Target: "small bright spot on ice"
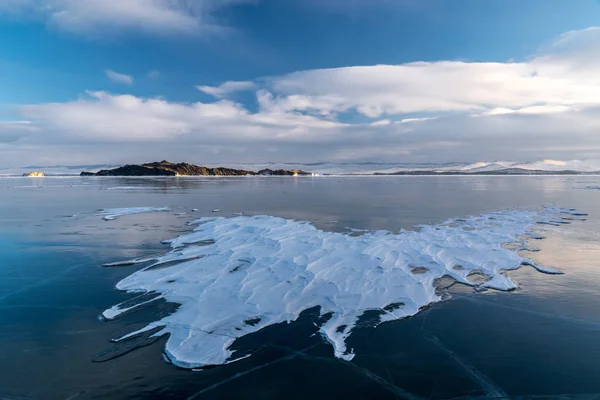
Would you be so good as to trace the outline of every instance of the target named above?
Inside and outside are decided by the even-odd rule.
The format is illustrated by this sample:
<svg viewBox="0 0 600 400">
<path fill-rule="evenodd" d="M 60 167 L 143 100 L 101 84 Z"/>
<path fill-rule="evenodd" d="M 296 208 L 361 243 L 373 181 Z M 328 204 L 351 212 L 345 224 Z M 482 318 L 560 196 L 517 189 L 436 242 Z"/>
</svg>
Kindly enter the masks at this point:
<svg viewBox="0 0 600 400">
<path fill-rule="evenodd" d="M 230 347 L 236 339 L 273 324 L 295 320 L 303 310 L 319 306 L 322 314 L 331 313 L 332 317 L 320 326 L 321 335 L 332 345 L 336 356 L 349 360 L 354 356 L 345 343 L 359 317 L 367 310 L 381 310 L 380 322 L 400 319 L 416 314 L 422 306 L 442 300 L 435 292 L 434 280 L 447 276 L 467 285 L 509 291 L 517 286 L 503 271 L 516 269 L 525 263 L 544 273 L 560 273 L 518 255 L 518 251 L 527 247 L 523 237 L 535 237 L 532 227 L 541 222 L 562 221 L 561 215 L 583 215 L 575 210 L 546 207 L 540 210 L 511 210 L 454 220 L 435 226 L 421 226 L 419 231 L 401 231 L 396 234 L 385 231 L 372 231 L 357 235 L 320 231 L 309 223 L 267 216 L 223 218 L 217 217 L 198 219 L 195 231 L 169 241 L 172 251 L 156 259 L 154 264 L 131 275 L 117 284 L 118 289 L 133 292 L 153 292 L 160 298 L 182 305 L 174 313 L 120 339 L 124 340 L 139 333 L 162 327 L 155 335 L 170 334 L 165 351 L 170 361 L 180 367 L 195 368 L 232 362 Z M 111 319 L 136 308 L 117 305 L 106 311 L 103 317 Z M 488 278 L 478 283 L 469 281 L 468 276 L 476 271 Z M 514 242 L 509 250 L 501 245 Z"/>
<path fill-rule="evenodd" d="M 114 220 L 121 216 L 137 214 L 143 213 L 156 212 L 170 211 L 169 207 L 133 207 L 131 208 L 116 208 L 106 209 L 100 210 L 99 215 L 102 215 L 104 220 L 109 221 Z"/>
</svg>

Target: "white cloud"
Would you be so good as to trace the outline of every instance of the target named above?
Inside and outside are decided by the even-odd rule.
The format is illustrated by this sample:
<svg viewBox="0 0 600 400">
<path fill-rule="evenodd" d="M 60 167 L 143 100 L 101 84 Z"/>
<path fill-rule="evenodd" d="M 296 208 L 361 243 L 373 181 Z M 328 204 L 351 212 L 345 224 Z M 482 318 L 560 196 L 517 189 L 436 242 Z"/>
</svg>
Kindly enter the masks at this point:
<svg viewBox="0 0 600 400">
<path fill-rule="evenodd" d="M 20 109 L 24 116 L 36 121 L 47 129 L 62 135 L 68 140 L 77 141 L 104 141 L 135 142 L 141 140 L 170 140 L 191 132 L 194 125 L 211 120 L 215 121 L 235 117 L 247 113 L 236 104 L 226 101 L 209 104 L 198 103 L 190 104 L 170 103 L 160 99 L 144 99 L 129 95 L 114 95 L 104 92 L 88 92 L 88 97 L 71 102 L 24 106 Z"/>
<path fill-rule="evenodd" d="M 197 89 L 205 93 L 213 96 L 219 98 L 225 97 L 229 94 L 241 91 L 248 91 L 253 89 L 256 87 L 255 83 L 248 81 L 229 81 L 215 87 L 211 86 L 196 86 Z"/>
<path fill-rule="evenodd" d="M 582 71 L 572 71 L 566 67 L 568 60 L 560 59 L 561 63 L 548 63 L 549 59 L 543 57 L 522 63 L 481 63 L 453 62 L 417 63 L 401 65 L 385 65 L 304 71 L 270 79 L 269 86 L 278 95 L 274 102 L 278 108 L 286 110 L 313 110 L 325 114 L 344 112 L 353 110 L 367 117 L 378 118 L 384 115 L 399 115 L 413 113 L 452 112 L 481 112 L 501 107 L 515 109 L 541 105 L 556 106 L 590 106 L 600 104 L 600 74 L 581 76 Z"/>
<path fill-rule="evenodd" d="M 29 126 L 31 125 L 31 121 L 23 120 L 19 120 L 13 121 L 15 120 L 11 120 L 9 121 L 0 121 L 0 129 L 4 129 L 7 127 L 18 127 Z"/>
<path fill-rule="evenodd" d="M 218 98 L 213 103 L 177 103 L 162 99 L 94 92 L 77 101 L 22 106 L 19 111 L 23 118 L 32 121 L 24 137 L 3 147 L 3 160 L 22 160 L 26 146 L 60 148 L 79 145 L 78 152 L 87 151 L 94 162 L 144 161 L 126 159 L 134 152 L 145 159 L 166 158 L 212 162 L 356 160 L 407 161 L 467 161 L 505 159 L 510 160 L 596 158 L 600 143 L 600 75 L 600 58 L 595 50 L 600 44 L 597 28 L 563 35 L 557 43 L 526 61 L 509 63 L 434 62 L 389 66 L 354 67 L 298 72 L 283 76 L 258 79 L 255 83 L 228 82 L 216 87 L 201 87 L 203 91 Z M 222 98 L 237 90 L 249 90 L 252 85 L 256 90 L 258 111 L 253 111 L 239 103 Z M 30 157 L 41 157 L 43 152 L 30 150 Z"/>
<path fill-rule="evenodd" d="M 156 70 L 152 70 L 146 74 L 146 77 L 152 79 L 156 79 L 160 77 L 161 75 L 160 71 Z"/>
<path fill-rule="evenodd" d="M 290 139 L 308 129 L 314 128 L 318 129 L 342 125 L 299 114 L 272 114 L 267 113 L 251 114 L 240 104 L 225 99 L 214 103 L 174 103 L 154 98 L 145 99 L 129 95 L 114 95 L 104 92 L 88 92 L 88 97 L 70 102 L 23 106 L 20 110 L 22 115 L 34 121 L 47 132 L 52 132 L 65 140 L 78 142 L 93 141 L 121 142 L 158 141 L 168 141 L 180 138 L 193 142 L 215 144 L 222 140 L 259 140 L 268 139 L 271 134 Z"/>
<path fill-rule="evenodd" d="M 7 143 L 14 142 L 25 136 L 32 133 L 35 129 L 32 125 L 30 121 L 0 121 L 0 143 Z"/>
<path fill-rule="evenodd" d="M 241 3 L 254 2 L 254 0 L 128 0 L 124 1 L 110 0 L 2 0 L 0 7 L 0 13 L 7 13 L 14 16 L 28 18 L 34 16 L 44 19 L 50 24 L 64 30 L 76 33 L 93 34 L 100 33 L 105 34 L 115 30 L 130 29 L 158 34 L 205 33 L 218 32 L 224 29 L 214 17 L 213 13 L 221 8 Z"/>
<path fill-rule="evenodd" d="M 305 111 L 323 115 L 329 115 L 353 111 L 370 118 L 379 118 L 385 115 L 399 115 L 416 113 L 465 112 L 489 113 L 495 110 L 506 109 L 512 112 L 523 110 L 544 112 L 562 110 L 572 107 L 586 107 L 600 105 L 600 76 L 597 72 L 600 65 L 600 27 L 565 34 L 543 52 L 524 62 L 495 63 L 454 61 L 420 62 L 398 65 L 360 66 L 302 71 L 266 79 L 268 93 L 262 97 L 267 107 L 291 111 Z"/>
<path fill-rule="evenodd" d="M 526 107 L 518 109 L 512 109 L 500 107 L 496 108 L 483 112 L 479 114 L 473 114 L 474 117 L 483 116 L 503 115 L 510 114 L 545 114 L 558 113 L 578 110 L 575 108 L 570 106 L 554 105 L 550 105 L 546 106 L 534 106 Z"/>
<path fill-rule="evenodd" d="M 105 73 L 108 78 L 112 81 L 116 83 L 128 85 L 132 85 L 134 82 L 134 78 L 131 76 L 124 74 L 111 70 L 105 70 Z"/>
</svg>

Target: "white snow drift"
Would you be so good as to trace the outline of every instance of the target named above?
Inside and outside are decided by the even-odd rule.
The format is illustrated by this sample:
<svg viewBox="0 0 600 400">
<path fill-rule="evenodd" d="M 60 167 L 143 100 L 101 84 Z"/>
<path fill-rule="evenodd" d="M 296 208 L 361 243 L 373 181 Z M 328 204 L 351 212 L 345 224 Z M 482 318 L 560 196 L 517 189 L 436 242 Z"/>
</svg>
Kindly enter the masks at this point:
<svg viewBox="0 0 600 400">
<path fill-rule="evenodd" d="M 121 216 L 138 214 L 143 213 L 157 212 L 170 211 L 169 207 L 132 207 L 130 208 L 118 208 L 104 209 L 99 211 L 99 215 L 102 215 L 104 220 L 109 221 L 114 220 Z"/>
<path fill-rule="evenodd" d="M 322 314 L 331 313 L 331 318 L 320 327 L 321 333 L 332 345 L 337 357 L 351 359 L 354 352 L 345 345 L 359 317 L 367 310 L 381 310 L 380 323 L 415 315 L 423 306 L 441 300 L 435 291 L 434 280 L 447 275 L 462 283 L 475 286 L 467 277 L 476 270 L 490 278 L 480 286 L 502 290 L 514 289 L 516 285 L 503 271 L 519 268 L 524 262 L 545 273 L 561 273 L 556 270 L 542 267 L 517 254 L 517 250 L 526 248 L 526 240 L 537 236 L 531 231 L 537 222 L 556 224 L 566 222 L 561 215 L 584 215 L 570 209 L 544 208 L 540 210 L 512 210 L 453 220 L 437 226 L 423 226 L 417 231 L 374 231 L 356 235 L 320 231 L 309 223 L 267 216 L 199 219 L 195 231 L 170 241 L 172 250 L 149 267 L 134 273 L 117 284 L 118 289 L 133 292 L 151 292 L 168 301 L 181 305 L 176 312 L 120 339 L 124 340 L 139 333 L 162 327 L 155 335 L 170 334 L 166 347 L 166 355 L 177 366 L 192 368 L 223 364 L 234 361 L 236 357 L 229 348 L 236 339 L 273 324 L 295 320 L 303 310 L 319 306 Z M 117 305 L 104 313 L 104 318 L 111 319 L 136 308 Z M 518 243 L 509 249 L 505 243 Z"/>
</svg>

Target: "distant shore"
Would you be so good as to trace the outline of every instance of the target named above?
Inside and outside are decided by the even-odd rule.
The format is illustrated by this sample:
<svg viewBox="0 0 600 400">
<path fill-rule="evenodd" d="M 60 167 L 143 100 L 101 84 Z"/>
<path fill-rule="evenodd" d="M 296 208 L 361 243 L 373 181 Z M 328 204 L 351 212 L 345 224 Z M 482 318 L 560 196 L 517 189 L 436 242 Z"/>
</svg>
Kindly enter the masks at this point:
<svg viewBox="0 0 600 400">
<path fill-rule="evenodd" d="M 97 172 L 89 172 L 85 171 L 81 172 L 80 176 L 252 176 L 256 175 L 263 176 L 314 176 L 314 173 L 295 169 L 291 170 L 279 169 L 275 170 L 269 169 L 264 169 L 257 172 L 249 170 L 226 168 L 213 168 L 184 163 L 174 163 L 165 161 L 136 165 L 127 165 L 112 169 L 101 170 Z"/>
</svg>

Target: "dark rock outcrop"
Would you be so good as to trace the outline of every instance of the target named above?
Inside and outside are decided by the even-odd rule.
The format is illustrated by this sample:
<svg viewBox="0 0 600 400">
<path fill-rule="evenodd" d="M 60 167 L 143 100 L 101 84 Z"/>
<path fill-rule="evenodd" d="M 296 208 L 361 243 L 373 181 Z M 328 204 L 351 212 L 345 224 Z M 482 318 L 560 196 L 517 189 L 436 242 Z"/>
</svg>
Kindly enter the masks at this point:
<svg viewBox="0 0 600 400">
<path fill-rule="evenodd" d="M 166 161 L 155 162 L 138 165 L 127 165 L 118 168 L 107 170 L 101 170 L 97 173 L 82 171 L 80 176 L 237 176 L 260 175 L 270 175 L 293 176 L 299 175 L 304 176 L 314 175 L 309 172 L 298 170 L 273 170 L 267 169 L 257 172 L 246 170 L 242 170 L 227 168 L 211 168 L 184 163 L 173 163 Z"/>
<path fill-rule="evenodd" d="M 285 170 L 281 169 L 275 170 L 268 169 L 265 169 L 258 171 L 257 175 L 270 176 L 310 176 L 314 175 L 313 173 L 301 170 Z"/>
<path fill-rule="evenodd" d="M 46 175 L 42 172 L 36 171 L 32 172 L 28 172 L 23 174 L 24 177 L 43 177 Z"/>
<path fill-rule="evenodd" d="M 113 169 L 107 170 L 101 170 L 96 173 L 86 173 L 86 175 L 107 176 L 176 176 L 178 173 L 175 171 L 170 169 L 157 167 L 153 167 L 144 165 L 125 165 L 125 166 Z"/>
</svg>

